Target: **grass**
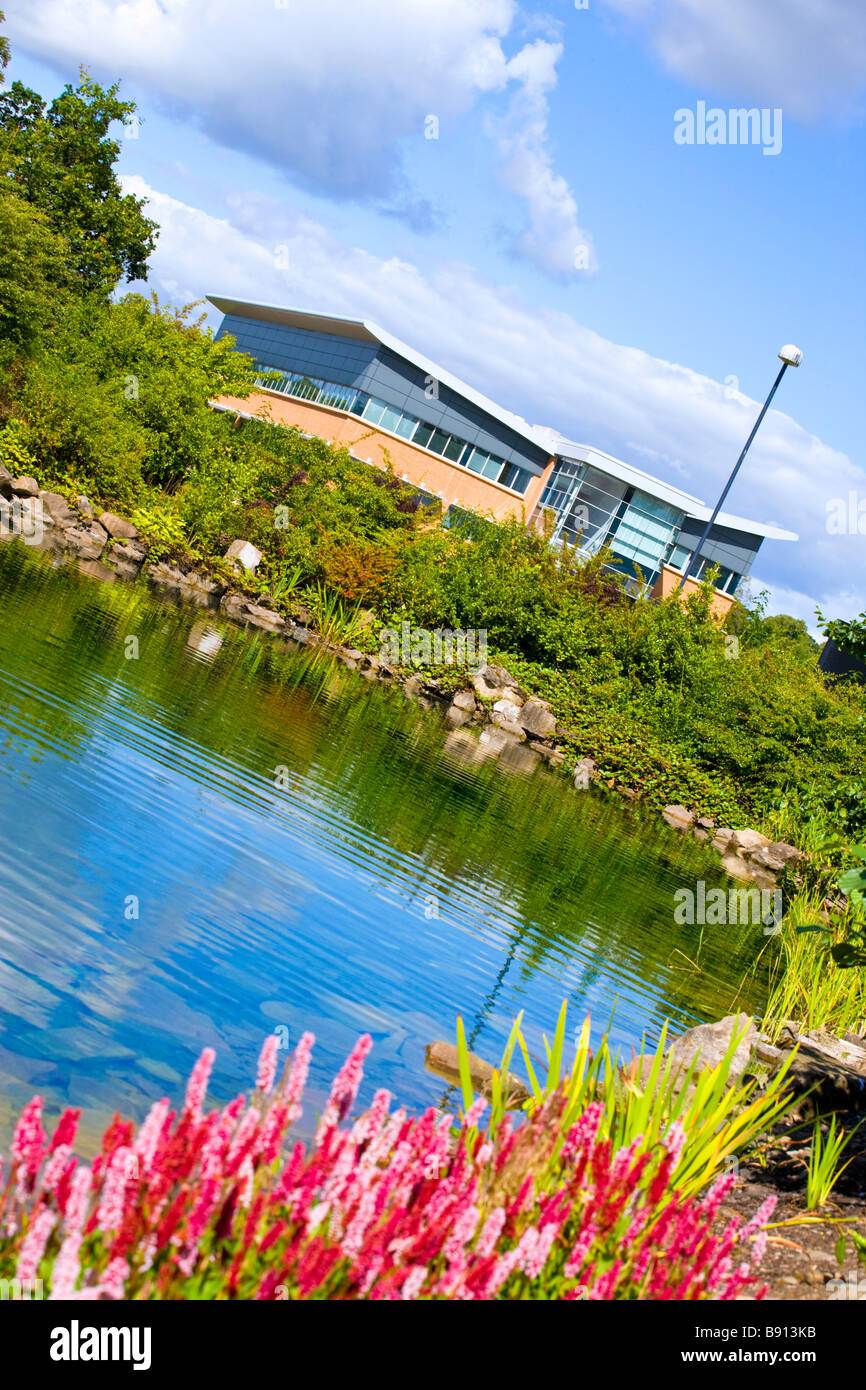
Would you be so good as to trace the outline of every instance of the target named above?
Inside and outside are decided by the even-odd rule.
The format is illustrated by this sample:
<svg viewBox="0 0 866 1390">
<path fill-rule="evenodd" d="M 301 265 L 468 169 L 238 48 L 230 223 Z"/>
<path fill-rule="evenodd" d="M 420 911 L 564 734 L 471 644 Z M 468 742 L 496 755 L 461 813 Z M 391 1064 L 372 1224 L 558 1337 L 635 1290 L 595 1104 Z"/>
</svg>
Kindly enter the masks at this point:
<svg viewBox="0 0 866 1390">
<path fill-rule="evenodd" d="M 815 1121 L 807 1172 L 806 1203 L 807 1209 L 813 1210 L 824 1206 L 841 1175 L 853 1160 L 853 1156 L 840 1165 L 839 1158 L 846 1143 L 864 1121 L 860 1121 L 847 1135 L 838 1127 L 835 1114 L 831 1119 L 825 1140 L 822 1134 L 820 1120 Z"/>
<path fill-rule="evenodd" d="M 783 1024 L 792 1019 L 803 1029 L 825 1029 L 841 1036 L 847 1031 L 858 1033 L 866 1030 L 866 977 L 860 967 L 842 968 L 833 957 L 833 950 L 842 946 L 850 939 L 857 925 L 853 908 L 828 919 L 823 909 L 823 895 L 813 890 L 798 894 L 789 904 L 778 935 L 770 939 L 764 949 L 770 961 L 768 998 L 762 1021 L 763 1027 L 772 1042 L 777 1040 Z"/>
</svg>

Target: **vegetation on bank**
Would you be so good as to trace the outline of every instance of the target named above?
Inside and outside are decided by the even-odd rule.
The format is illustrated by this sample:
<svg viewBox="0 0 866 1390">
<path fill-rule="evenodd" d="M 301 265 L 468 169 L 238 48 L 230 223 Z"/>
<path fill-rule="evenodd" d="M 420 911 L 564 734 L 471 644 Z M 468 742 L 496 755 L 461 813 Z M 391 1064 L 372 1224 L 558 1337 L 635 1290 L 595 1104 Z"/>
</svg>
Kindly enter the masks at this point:
<svg viewBox="0 0 866 1390">
<path fill-rule="evenodd" d="M 721 1161 L 785 1108 L 778 1086 L 751 1101 L 742 1120 L 724 1090 L 732 1053 L 702 1078 L 691 1102 L 665 1085 L 660 1049 L 654 1063 L 655 1091 L 616 1093 L 614 1068 L 594 1066 L 583 1030 L 571 1069 L 560 1076 L 566 1016 L 562 1010 L 543 1087 L 536 1079 L 524 1124 L 515 1127 L 497 1087 L 492 1112 L 466 1088 L 461 1119 L 431 1108 L 417 1119 L 392 1108 L 389 1092 L 378 1090 L 368 1110 L 350 1122 L 371 1038 L 361 1036 L 335 1079 L 310 1148 L 287 1142 L 287 1132 L 298 1117 L 314 1039 L 305 1033 L 277 1085 L 278 1038 L 271 1034 L 261 1052 L 255 1093 L 205 1114 L 204 1104 L 214 1053 L 207 1048 L 194 1068 L 179 1114 L 161 1099 L 138 1128 L 115 1115 L 92 1166 L 76 1161 L 73 1151 L 79 1112 L 68 1107 L 47 1139 L 39 1096 L 26 1105 L 13 1135 L 9 1175 L 0 1191 L 0 1277 L 31 1291 L 39 1279 L 51 1298 L 330 1300 L 727 1299 L 763 1293 L 755 1273 L 763 1252 L 772 1197 L 747 1224 L 720 1220 L 719 1209 L 734 1183 L 733 1173 L 717 1176 Z"/>
</svg>

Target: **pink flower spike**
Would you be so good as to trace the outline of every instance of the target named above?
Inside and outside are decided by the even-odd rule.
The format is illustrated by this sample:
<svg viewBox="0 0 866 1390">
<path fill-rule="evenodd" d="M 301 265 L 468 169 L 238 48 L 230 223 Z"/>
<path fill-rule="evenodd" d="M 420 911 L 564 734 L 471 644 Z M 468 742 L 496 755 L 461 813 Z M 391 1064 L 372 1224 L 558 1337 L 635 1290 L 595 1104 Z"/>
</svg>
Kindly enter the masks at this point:
<svg viewBox="0 0 866 1390">
<path fill-rule="evenodd" d="M 22 1282 L 35 1280 L 39 1264 L 44 1252 L 47 1241 L 56 1219 L 55 1214 L 44 1207 L 33 1220 L 21 1248 L 15 1278 Z"/>
<path fill-rule="evenodd" d="M 257 1089 L 264 1094 L 268 1094 L 273 1086 L 276 1073 L 279 1042 L 279 1037 L 275 1033 L 267 1036 L 262 1047 L 258 1063 L 257 1084 Z"/>
<path fill-rule="evenodd" d="M 196 1119 L 200 1118 L 203 1104 L 211 1071 L 215 1058 L 215 1051 L 207 1046 L 202 1052 L 192 1071 L 187 1087 L 183 1112 L 184 1116 L 190 1116 Z"/>
</svg>

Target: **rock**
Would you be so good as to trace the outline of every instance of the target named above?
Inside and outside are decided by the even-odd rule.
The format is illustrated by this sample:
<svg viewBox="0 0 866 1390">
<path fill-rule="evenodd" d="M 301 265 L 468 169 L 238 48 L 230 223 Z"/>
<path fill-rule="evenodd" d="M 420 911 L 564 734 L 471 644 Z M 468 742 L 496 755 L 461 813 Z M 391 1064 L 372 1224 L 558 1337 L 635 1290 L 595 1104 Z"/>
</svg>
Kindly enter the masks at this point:
<svg viewBox="0 0 866 1390">
<path fill-rule="evenodd" d="M 768 837 L 759 832 L 749 828 L 734 831 L 727 845 L 728 850 L 741 854 L 769 846 L 771 842 Z"/>
<path fill-rule="evenodd" d="M 113 539 L 128 540 L 134 540 L 138 538 L 139 533 L 137 528 L 129 521 L 109 512 L 103 512 L 99 518 L 99 522 Z"/>
<path fill-rule="evenodd" d="M 75 498 L 75 503 L 79 511 L 84 516 L 89 519 L 94 519 L 94 513 L 93 508 L 86 496 L 80 495 Z"/>
<path fill-rule="evenodd" d="M 527 695 L 505 668 L 493 665 L 486 665 L 473 676 L 473 686 L 477 694 L 483 698 L 496 700 L 504 698 L 511 698 L 515 704 L 522 704 Z"/>
<path fill-rule="evenodd" d="M 720 866 L 733 878 L 750 883 L 754 881 L 754 874 L 749 864 L 738 856 L 734 854 L 724 854 Z"/>
<path fill-rule="evenodd" d="M 516 723 L 504 713 L 494 710 L 490 721 L 499 728 L 506 732 L 509 736 L 521 742 L 526 741 L 526 734 L 522 727 Z"/>
<path fill-rule="evenodd" d="M 533 746 L 541 756 L 550 764 L 555 766 L 559 766 L 563 764 L 565 760 L 565 756 L 564 751 L 556 747 L 552 747 L 546 743 L 540 742 L 537 743 L 533 742 Z"/>
<path fill-rule="evenodd" d="M 425 1065 L 430 1071 L 456 1085 L 460 1086 L 460 1076 L 458 1050 L 455 1045 L 440 1040 L 427 1045 L 425 1051 Z M 491 1098 L 491 1079 L 496 1068 L 470 1051 L 467 1058 L 471 1083 L 476 1094 Z M 517 1108 L 528 1099 L 530 1094 L 526 1086 L 513 1073 L 507 1073 L 508 1097 L 507 1108 Z"/>
<path fill-rule="evenodd" d="M 43 517 L 48 524 L 63 527 L 74 526 L 78 519 L 75 513 L 70 507 L 65 497 L 59 494 L 51 492 L 40 492 L 39 496 L 42 503 Z"/>
<path fill-rule="evenodd" d="M 223 587 L 207 577 L 192 571 L 186 575 L 176 567 L 165 562 L 158 562 L 147 565 L 145 572 L 148 581 L 155 587 L 163 590 L 175 597 L 202 606 L 217 608 Z"/>
<path fill-rule="evenodd" d="M 493 712 L 501 714 L 508 720 L 512 722 L 518 722 L 518 716 L 522 707 L 517 703 L 506 696 L 495 701 L 492 707 Z"/>
<path fill-rule="evenodd" d="M 518 722 L 528 732 L 540 737 L 550 737 L 555 733 L 557 725 L 556 717 L 552 713 L 548 703 L 535 698 L 531 698 L 523 704 L 518 716 Z"/>
<path fill-rule="evenodd" d="M 797 1100 L 795 1113 L 807 1120 L 836 1111 L 862 1109 L 866 1098 L 866 1075 L 842 1063 L 833 1063 L 816 1054 L 802 1049 L 791 1058 L 786 1083 Z M 779 1069 L 781 1062 L 773 1067 L 774 1072 Z"/>
<path fill-rule="evenodd" d="M 466 689 L 455 692 L 452 702 L 452 706 L 465 711 L 474 712 L 476 708 L 476 701 L 475 696 L 472 690 Z"/>
<path fill-rule="evenodd" d="M 715 828 L 712 838 L 713 847 L 723 854 L 727 849 L 730 841 L 734 833 L 733 829 L 729 827 Z"/>
<path fill-rule="evenodd" d="M 708 831 L 714 829 L 715 825 L 715 822 L 711 817 L 701 816 L 696 819 L 696 825 L 702 829 Z"/>
<path fill-rule="evenodd" d="M 8 498 L 12 496 L 12 473 L 4 466 L 0 464 L 0 494 Z"/>
<path fill-rule="evenodd" d="M 804 857 L 802 852 L 794 847 L 783 842 L 779 842 L 755 849 L 743 851 L 743 857 L 747 858 L 750 862 L 773 873 L 778 873 L 784 870 L 789 863 L 795 863 Z"/>
<path fill-rule="evenodd" d="M 263 559 L 262 554 L 252 543 L 241 540 L 235 540 L 230 544 L 226 553 L 226 557 L 229 561 L 241 566 L 248 571 L 253 571 Z"/>
<path fill-rule="evenodd" d="M 71 527 L 65 530 L 65 541 L 68 548 L 84 560 L 97 560 L 102 554 L 108 539 L 107 533 L 98 522 L 93 522 L 88 526 Z"/>
<path fill-rule="evenodd" d="M 859 1042 L 855 1043 L 839 1039 L 824 1030 L 817 1029 L 799 1033 L 799 1038 L 801 1055 L 808 1055 L 832 1063 L 838 1063 L 856 1070 L 866 1078 L 866 1048 Z"/>
<path fill-rule="evenodd" d="M 473 715 L 464 709 L 459 707 L 452 703 L 448 708 L 445 714 L 446 722 L 450 728 L 459 728 L 471 721 Z"/>
<path fill-rule="evenodd" d="M 421 695 L 422 689 L 422 684 L 417 676 L 411 676 L 404 682 L 403 687 L 405 694 L 411 698 L 415 698 Z"/>
<path fill-rule="evenodd" d="M 687 830 L 691 828 L 695 819 L 694 813 L 680 804 L 666 806 L 662 812 L 663 818 L 671 826 L 680 830 Z"/>
<path fill-rule="evenodd" d="M 477 746 L 483 756 L 499 756 L 506 746 L 514 742 L 503 729 L 489 726 L 481 730 L 477 740 Z M 473 737 L 467 734 L 467 738 Z"/>
<path fill-rule="evenodd" d="M 281 615 L 271 610 L 255 604 L 249 604 L 244 615 L 243 620 L 247 625 L 271 632 L 284 632 L 287 625 Z"/>
<path fill-rule="evenodd" d="M 721 1062 L 730 1046 L 733 1035 L 737 1033 L 741 1037 L 732 1058 L 728 1075 L 729 1083 L 740 1078 L 748 1066 L 753 1048 L 758 1039 L 758 1030 L 752 1018 L 744 1013 L 727 1016 L 715 1023 L 700 1025 L 689 1030 L 674 1041 L 668 1051 L 674 1067 L 686 1069 L 695 1061 L 695 1071 L 711 1070 Z"/>
<path fill-rule="evenodd" d="M 109 554 L 109 559 L 114 566 L 119 576 L 126 579 L 135 579 L 147 555 L 146 547 L 138 542 L 133 541 L 128 543 L 114 545 Z"/>
<path fill-rule="evenodd" d="M 12 480 L 10 485 L 12 493 L 18 496 L 27 497 L 35 497 L 39 495 L 39 485 L 36 479 L 29 475 L 25 475 Z"/>
<path fill-rule="evenodd" d="M 588 790 L 597 770 L 597 765 L 591 757 L 584 757 L 577 763 L 573 777 L 572 784 L 575 790 Z"/>
</svg>

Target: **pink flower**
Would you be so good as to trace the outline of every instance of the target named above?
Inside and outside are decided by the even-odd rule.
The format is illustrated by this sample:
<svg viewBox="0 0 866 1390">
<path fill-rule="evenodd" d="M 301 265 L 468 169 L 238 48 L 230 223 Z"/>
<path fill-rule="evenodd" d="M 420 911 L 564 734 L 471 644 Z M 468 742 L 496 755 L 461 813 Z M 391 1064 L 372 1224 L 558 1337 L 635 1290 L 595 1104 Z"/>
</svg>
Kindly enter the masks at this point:
<svg viewBox="0 0 866 1390">
<path fill-rule="evenodd" d="M 312 1049 L 315 1041 L 314 1035 L 306 1031 L 302 1036 L 295 1051 L 292 1067 L 285 1087 L 285 1102 L 291 1108 L 296 1105 L 306 1085 Z"/>
<path fill-rule="evenodd" d="M 273 1085 L 276 1073 L 279 1039 L 276 1034 L 270 1034 L 265 1040 L 259 1057 L 257 1079 L 257 1089 L 268 1095 Z"/>
<path fill-rule="evenodd" d="M 355 1099 L 363 1072 L 363 1061 L 372 1047 L 372 1040 L 369 1034 L 363 1034 L 357 1041 L 334 1081 L 316 1136 L 317 1144 L 322 1139 L 329 1129 L 341 1123 L 347 1116 Z"/>
<path fill-rule="evenodd" d="M 126 1259 L 121 1256 L 116 1256 L 109 1263 L 103 1275 L 100 1287 L 103 1294 L 110 1298 L 120 1300 L 124 1298 L 125 1285 L 129 1275 L 129 1268 Z"/>
<path fill-rule="evenodd" d="M 194 1067 L 187 1086 L 183 1114 L 196 1119 L 200 1119 L 202 1107 L 215 1057 L 215 1052 L 211 1047 L 205 1047 Z"/>
<path fill-rule="evenodd" d="M 120 1227 L 123 1218 L 128 1187 L 135 1178 L 137 1170 L 137 1157 L 131 1148 L 120 1145 L 112 1156 L 103 1185 L 97 1220 L 102 1232 L 115 1231 Z"/>
<path fill-rule="evenodd" d="M 36 1095 L 24 1108 L 14 1131 L 11 1147 L 11 1155 L 18 1167 L 19 1175 L 32 1181 L 41 1166 L 45 1147 L 46 1135 L 41 1124 L 41 1114 L 44 1100 Z"/>
<path fill-rule="evenodd" d="M 15 1277 L 22 1282 L 34 1280 L 37 1274 L 39 1263 L 43 1255 L 47 1241 L 56 1219 L 55 1214 L 44 1207 L 33 1219 L 21 1248 Z"/>
<path fill-rule="evenodd" d="M 138 1133 L 134 1143 L 135 1152 L 140 1156 L 142 1175 L 147 1178 L 150 1174 L 157 1148 L 170 1108 L 168 1099 L 163 1098 L 152 1106 Z"/>
<path fill-rule="evenodd" d="M 79 1230 L 66 1237 L 55 1260 L 52 1272 L 50 1301 L 64 1300 L 72 1295 L 80 1272 L 79 1254 L 83 1238 Z"/>
<path fill-rule="evenodd" d="M 67 1231 L 71 1236 L 79 1231 L 84 1223 L 92 1180 L 92 1174 L 90 1169 L 84 1165 L 80 1165 L 73 1176 L 70 1193 L 64 1212 L 64 1219 Z"/>
</svg>

